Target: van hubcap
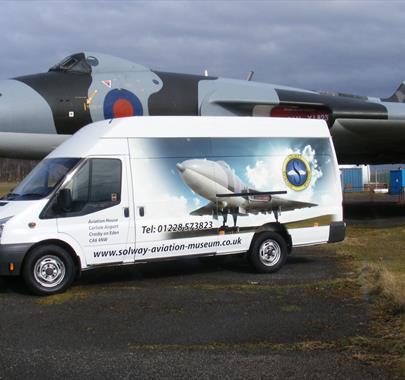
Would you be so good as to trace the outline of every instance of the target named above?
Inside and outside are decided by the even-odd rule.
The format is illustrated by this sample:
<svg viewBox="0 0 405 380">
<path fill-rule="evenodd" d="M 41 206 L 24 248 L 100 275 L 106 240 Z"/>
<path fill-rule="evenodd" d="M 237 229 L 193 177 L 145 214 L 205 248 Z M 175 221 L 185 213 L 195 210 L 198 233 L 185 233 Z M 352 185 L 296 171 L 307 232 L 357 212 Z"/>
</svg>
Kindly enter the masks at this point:
<svg viewBox="0 0 405 380">
<path fill-rule="evenodd" d="M 281 255 L 281 250 L 280 246 L 276 241 L 272 240 L 265 240 L 261 245 L 260 247 L 259 254 L 260 261 L 266 266 L 273 266 L 279 262 Z"/>
<path fill-rule="evenodd" d="M 48 255 L 43 257 L 42 257 L 35 263 L 34 268 L 34 276 L 36 281 L 41 285 L 48 288 L 57 286 L 62 282 L 65 276 L 66 270 L 64 262 L 58 257 L 53 255 Z"/>
</svg>

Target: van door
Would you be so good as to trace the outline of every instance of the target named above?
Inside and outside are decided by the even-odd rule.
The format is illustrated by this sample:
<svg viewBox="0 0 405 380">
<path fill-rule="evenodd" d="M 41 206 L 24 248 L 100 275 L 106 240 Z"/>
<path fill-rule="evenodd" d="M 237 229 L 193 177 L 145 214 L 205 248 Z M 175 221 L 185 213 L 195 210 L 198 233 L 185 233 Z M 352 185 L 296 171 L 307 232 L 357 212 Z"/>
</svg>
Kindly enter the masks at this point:
<svg viewBox="0 0 405 380">
<path fill-rule="evenodd" d="M 136 253 L 135 261 L 143 261 L 163 258 L 215 253 L 218 249 L 218 241 L 219 219 L 217 210 L 213 163 L 210 160 L 210 139 L 204 138 L 154 138 L 152 139 L 136 139 L 130 140 L 131 163 L 134 197 L 135 201 L 134 210 L 136 229 Z"/>
<path fill-rule="evenodd" d="M 130 198 L 128 184 L 128 157 L 124 156 L 109 157 L 92 157 L 85 160 L 75 172 L 72 177 L 59 191 L 59 196 L 68 197 L 69 208 L 60 212 L 57 218 L 57 227 L 59 233 L 68 235 L 80 245 L 84 253 L 87 265 L 92 265 L 127 262 L 134 262 L 134 256 L 133 243 L 130 247 L 128 239 L 130 224 Z"/>
</svg>

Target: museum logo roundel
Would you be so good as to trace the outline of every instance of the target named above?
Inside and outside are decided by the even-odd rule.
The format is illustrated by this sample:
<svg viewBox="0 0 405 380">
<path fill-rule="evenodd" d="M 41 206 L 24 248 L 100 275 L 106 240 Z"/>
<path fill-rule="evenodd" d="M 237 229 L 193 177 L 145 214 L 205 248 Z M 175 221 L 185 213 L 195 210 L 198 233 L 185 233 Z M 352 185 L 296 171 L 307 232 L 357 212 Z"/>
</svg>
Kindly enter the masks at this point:
<svg viewBox="0 0 405 380">
<path fill-rule="evenodd" d="M 285 182 L 287 186 L 294 190 L 299 191 L 306 189 L 310 183 L 312 175 L 309 164 L 300 154 L 291 154 L 284 160 L 283 169 L 283 177 Z"/>
</svg>

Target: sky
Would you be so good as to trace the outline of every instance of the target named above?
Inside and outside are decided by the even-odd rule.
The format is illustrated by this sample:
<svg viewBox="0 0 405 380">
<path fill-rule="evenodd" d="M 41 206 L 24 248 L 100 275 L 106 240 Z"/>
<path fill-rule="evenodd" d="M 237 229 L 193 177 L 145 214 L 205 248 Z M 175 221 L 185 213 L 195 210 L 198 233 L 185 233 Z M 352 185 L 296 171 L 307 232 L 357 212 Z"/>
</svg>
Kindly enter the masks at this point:
<svg viewBox="0 0 405 380">
<path fill-rule="evenodd" d="M 207 69 L 210 75 L 244 79 L 251 69 L 255 72 L 253 80 L 316 90 L 327 90 L 371 96 L 386 97 L 391 95 L 405 78 L 405 1 L 304 1 L 47 1 L 12 1 L 0 0 L 0 78 L 4 79 L 26 74 L 42 72 L 71 53 L 83 51 L 101 52 L 125 58 L 157 70 L 201 74 Z"/>
</svg>

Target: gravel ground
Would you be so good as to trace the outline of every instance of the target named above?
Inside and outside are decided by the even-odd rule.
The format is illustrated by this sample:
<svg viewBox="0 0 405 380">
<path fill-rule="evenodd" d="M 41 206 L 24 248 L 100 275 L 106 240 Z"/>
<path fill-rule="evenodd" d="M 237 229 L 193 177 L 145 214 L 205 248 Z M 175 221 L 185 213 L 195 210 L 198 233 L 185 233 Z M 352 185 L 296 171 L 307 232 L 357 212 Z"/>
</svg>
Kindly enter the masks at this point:
<svg viewBox="0 0 405 380">
<path fill-rule="evenodd" d="M 359 296 L 352 275 L 333 253 L 313 253 L 310 248 L 295 250 L 282 270 L 272 275 L 257 275 L 241 258 L 228 258 L 220 263 L 216 260 L 205 262 L 190 260 L 149 264 L 130 267 L 102 269 L 86 272 L 78 282 L 64 294 L 45 298 L 30 296 L 19 279 L 5 280 L 0 278 L 0 379 L 39 378 L 43 379 L 66 378 L 108 379 L 115 378 L 151 378 L 248 379 L 252 378 L 297 379 L 387 379 L 391 376 L 383 370 L 352 359 L 352 354 L 342 347 L 349 338 L 368 335 L 368 306 Z"/>
</svg>

